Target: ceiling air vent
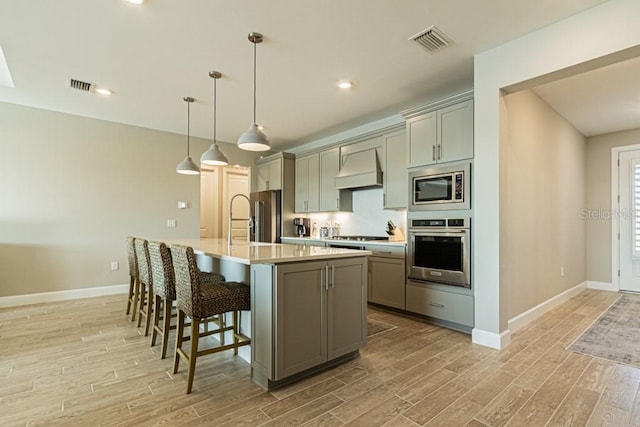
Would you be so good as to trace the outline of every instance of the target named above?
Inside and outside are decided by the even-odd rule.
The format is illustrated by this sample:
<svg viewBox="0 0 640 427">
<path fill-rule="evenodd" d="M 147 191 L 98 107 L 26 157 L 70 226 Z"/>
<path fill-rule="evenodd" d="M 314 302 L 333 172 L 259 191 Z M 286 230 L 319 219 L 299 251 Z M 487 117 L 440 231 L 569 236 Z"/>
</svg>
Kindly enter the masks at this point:
<svg viewBox="0 0 640 427">
<path fill-rule="evenodd" d="M 82 81 L 72 78 L 68 78 L 68 84 L 70 88 L 75 89 L 86 92 L 92 92 L 95 86 L 94 84 Z"/>
<path fill-rule="evenodd" d="M 427 50 L 431 53 L 446 47 L 452 45 L 453 41 L 434 25 L 409 38 L 409 40 L 413 41 Z"/>
</svg>

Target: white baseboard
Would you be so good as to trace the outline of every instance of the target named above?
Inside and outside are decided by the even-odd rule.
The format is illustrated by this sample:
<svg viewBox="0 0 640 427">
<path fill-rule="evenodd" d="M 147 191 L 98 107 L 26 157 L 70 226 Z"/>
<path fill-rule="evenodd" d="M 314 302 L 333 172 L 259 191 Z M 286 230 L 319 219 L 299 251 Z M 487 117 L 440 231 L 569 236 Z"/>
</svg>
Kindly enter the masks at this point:
<svg viewBox="0 0 640 427">
<path fill-rule="evenodd" d="M 60 291 L 12 296 L 0 297 L 0 307 L 9 307 L 57 301 L 77 299 L 91 297 L 110 295 L 124 293 L 128 293 L 129 285 L 127 284 L 116 285 Z"/>
<path fill-rule="evenodd" d="M 619 290 L 614 284 L 606 282 L 592 281 L 587 281 L 587 287 L 590 289 L 603 290 L 605 291 L 618 292 Z"/>
<path fill-rule="evenodd" d="M 472 331 L 472 343 L 477 344 L 496 349 L 501 350 L 508 346 L 511 340 L 511 331 L 507 329 L 499 334 L 474 328 Z"/>
<path fill-rule="evenodd" d="M 549 299 L 526 311 L 508 320 L 508 329 L 515 332 L 539 317 L 586 289 L 588 282 L 583 282 L 578 285 L 563 292 Z"/>
</svg>

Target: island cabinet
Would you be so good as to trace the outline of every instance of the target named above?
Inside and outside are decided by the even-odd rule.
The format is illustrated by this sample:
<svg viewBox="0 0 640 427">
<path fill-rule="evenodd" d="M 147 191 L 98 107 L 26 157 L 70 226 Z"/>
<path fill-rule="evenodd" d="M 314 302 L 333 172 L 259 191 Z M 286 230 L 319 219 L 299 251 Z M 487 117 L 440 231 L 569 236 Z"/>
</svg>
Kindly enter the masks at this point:
<svg viewBox="0 0 640 427">
<path fill-rule="evenodd" d="M 295 213 L 319 212 L 319 194 L 320 190 L 319 175 L 319 154 L 315 153 L 301 157 L 295 159 Z"/>
<path fill-rule="evenodd" d="M 473 100 L 466 101 L 411 117 L 406 120 L 408 167 L 422 166 L 471 158 L 473 157 Z"/>
<path fill-rule="evenodd" d="M 252 265 L 252 338 L 259 346 L 252 345 L 252 378 L 267 389 L 296 378 L 303 373 L 328 366 L 355 355 L 358 349 L 366 345 L 366 305 L 367 257 L 355 257 L 320 261 L 298 262 L 272 265 Z"/>
</svg>

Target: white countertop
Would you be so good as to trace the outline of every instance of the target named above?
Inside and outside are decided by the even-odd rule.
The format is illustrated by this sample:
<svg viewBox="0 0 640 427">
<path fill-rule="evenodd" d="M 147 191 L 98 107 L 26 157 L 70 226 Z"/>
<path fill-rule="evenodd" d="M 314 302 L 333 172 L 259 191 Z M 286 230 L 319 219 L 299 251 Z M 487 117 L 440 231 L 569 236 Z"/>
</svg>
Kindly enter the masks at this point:
<svg viewBox="0 0 640 427">
<path fill-rule="evenodd" d="M 235 240 L 229 246 L 226 239 L 217 239 L 201 238 L 203 239 L 175 240 L 167 241 L 166 245 L 177 244 L 193 247 L 195 253 L 221 259 L 228 260 L 248 265 L 253 264 L 267 264 L 341 258 L 372 255 L 372 251 L 367 251 L 339 248 L 332 248 L 290 244 L 276 244 Z"/>
<path fill-rule="evenodd" d="M 311 242 L 334 243 L 350 243 L 355 245 L 359 244 L 376 245 L 400 246 L 402 247 L 406 246 L 406 241 L 398 241 L 379 240 L 363 241 L 345 240 L 325 238 L 302 237 L 294 236 L 296 237 L 283 236 L 282 239 L 285 239 L 303 242 Z"/>
</svg>

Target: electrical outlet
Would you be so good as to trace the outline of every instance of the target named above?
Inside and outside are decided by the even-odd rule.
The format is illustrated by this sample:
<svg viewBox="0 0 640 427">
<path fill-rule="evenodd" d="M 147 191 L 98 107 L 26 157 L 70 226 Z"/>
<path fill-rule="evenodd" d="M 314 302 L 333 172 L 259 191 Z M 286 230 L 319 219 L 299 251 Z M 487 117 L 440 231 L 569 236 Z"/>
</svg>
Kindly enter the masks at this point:
<svg viewBox="0 0 640 427">
<path fill-rule="evenodd" d="M 186 201 L 178 201 L 178 209 L 187 209 L 188 207 L 188 205 Z"/>
<path fill-rule="evenodd" d="M 565 267 L 561 266 L 560 271 L 560 275 L 563 276 L 564 276 L 564 268 Z"/>
<path fill-rule="evenodd" d="M 112 261 L 111 264 L 111 270 L 114 271 L 118 270 L 119 268 L 119 263 L 116 261 Z"/>
<path fill-rule="evenodd" d="M 175 219 L 168 219 L 167 222 L 167 227 L 169 228 L 173 228 L 177 227 L 177 220 Z"/>
</svg>

